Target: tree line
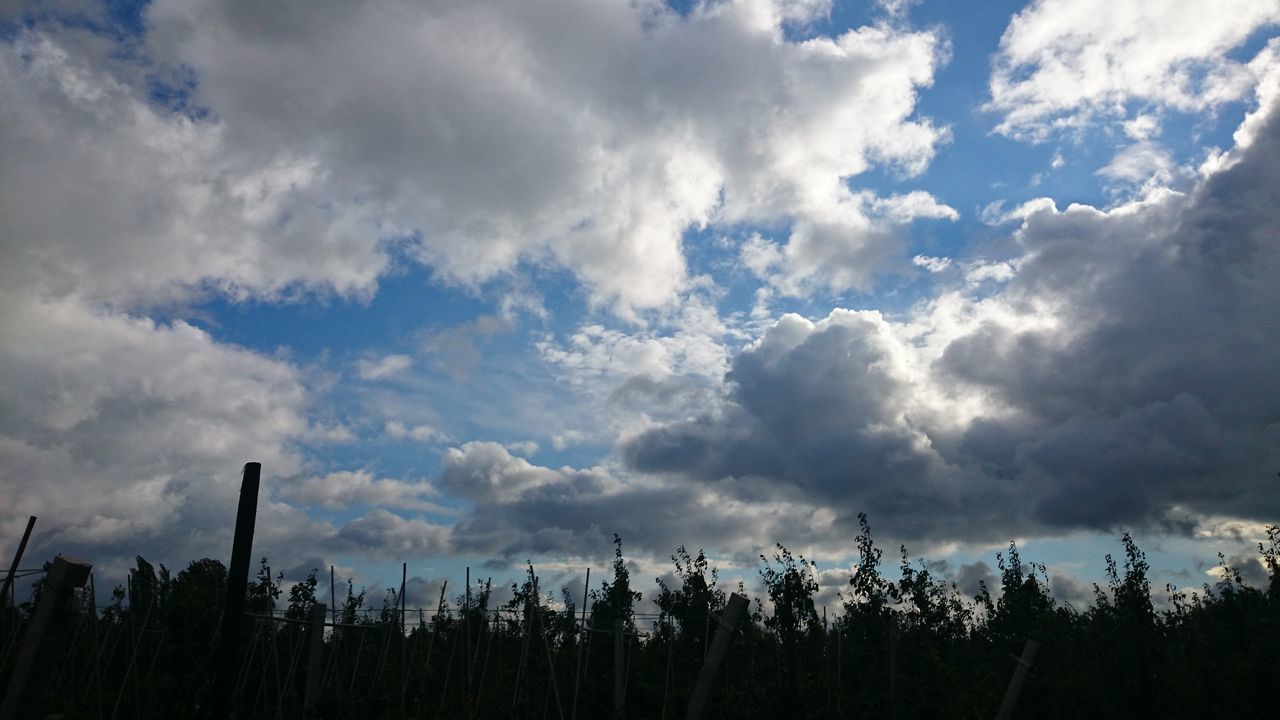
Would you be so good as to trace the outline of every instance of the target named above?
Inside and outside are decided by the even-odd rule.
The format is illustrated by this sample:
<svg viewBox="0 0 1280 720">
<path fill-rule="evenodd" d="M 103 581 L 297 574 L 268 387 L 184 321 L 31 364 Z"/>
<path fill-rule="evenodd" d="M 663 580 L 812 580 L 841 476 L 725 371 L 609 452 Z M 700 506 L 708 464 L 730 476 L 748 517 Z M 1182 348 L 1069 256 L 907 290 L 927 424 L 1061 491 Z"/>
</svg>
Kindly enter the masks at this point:
<svg viewBox="0 0 1280 720">
<path fill-rule="evenodd" d="M 1024 561 L 1015 543 L 997 556 L 998 584 L 969 597 L 902 549 L 896 573 L 888 568 L 864 515 L 854 543 L 859 562 L 831 618 L 814 604 L 819 588 L 815 563 L 781 546 L 758 560 L 762 595 L 735 632 L 708 715 L 719 718 L 989 718 L 995 715 L 1025 642 L 1032 638 L 1042 646 L 1020 699 L 1017 716 L 1044 718 L 1197 717 L 1270 713 L 1280 678 L 1280 530 L 1272 525 L 1257 552 L 1269 575 L 1266 587 L 1252 587 L 1223 560 L 1220 580 L 1191 591 L 1165 586 L 1164 602 L 1154 602 L 1146 557 L 1128 533 L 1120 537 L 1121 556 L 1107 556 L 1106 583 L 1095 586 L 1091 605 L 1081 609 L 1053 598 L 1045 565 Z M 729 589 L 704 553 L 677 548 L 672 557 L 675 582 L 656 581 L 656 618 L 636 615 L 642 595 L 634 586 L 617 536 L 611 572 L 592 589 L 585 610 L 565 588 L 558 599 L 540 587 L 533 566 L 500 605 L 487 584 L 449 596 L 443 589 L 435 610 L 409 615 L 401 589 L 387 588 L 379 609 L 348 581 L 323 640 L 315 718 L 608 718 L 619 705 L 626 718 L 681 718 L 727 601 Z M 214 646 L 228 575 L 220 560 L 197 559 L 175 575 L 139 557 L 125 586 L 115 588 L 106 609 L 81 609 L 46 710 L 68 718 L 199 717 L 207 712 Z M 234 707 L 239 718 L 300 717 L 307 664 L 307 620 L 317 599 L 317 572 L 288 589 L 264 559 L 247 591 L 246 608 L 255 619 L 243 632 Z M 4 612 L 5 658 L 0 665 L 0 687 L 5 687 L 17 641 L 39 594 L 30 603 Z"/>
</svg>

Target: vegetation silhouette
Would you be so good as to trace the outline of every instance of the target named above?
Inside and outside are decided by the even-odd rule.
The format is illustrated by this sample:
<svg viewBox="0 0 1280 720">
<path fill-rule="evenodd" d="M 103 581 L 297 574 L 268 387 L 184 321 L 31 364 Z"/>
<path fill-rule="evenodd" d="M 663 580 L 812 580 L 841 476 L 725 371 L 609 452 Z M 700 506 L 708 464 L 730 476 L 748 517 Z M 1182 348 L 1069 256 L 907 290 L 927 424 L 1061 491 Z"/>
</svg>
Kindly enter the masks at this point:
<svg viewBox="0 0 1280 720">
<path fill-rule="evenodd" d="M 831 617 L 815 603 L 820 589 L 816 565 L 781 545 L 758 561 L 762 594 L 732 640 L 709 718 L 988 718 L 995 715 L 1026 639 L 1042 644 L 1017 710 L 1017 716 L 1043 718 L 1193 718 L 1270 713 L 1280 675 L 1280 531 L 1270 526 L 1257 558 L 1268 574 L 1266 587 L 1252 587 L 1222 558 L 1218 581 L 1190 591 L 1167 585 L 1160 601 L 1153 600 L 1148 560 L 1128 532 L 1121 536 L 1119 558 L 1106 557 L 1106 584 L 1095 586 L 1091 605 L 1081 609 L 1053 598 L 1045 565 L 1024 560 L 1016 544 L 996 556 L 1000 586 L 986 587 L 970 598 L 901 548 L 896 580 L 886 575 L 865 514 L 852 545 L 859 561 Z M 585 614 L 567 588 L 558 599 L 540 585 L 533 565 L 502 607 L 492 607 L 489 582 L 440 599 L 434 608 L 404 611 L 397 589 L 387 588 L 380 610 L 366 607 L 366 589 L 348 583 L 333 626 L 324 635 L 316 718 L 611 718 L 619 688 L 624 693 L 626 718 L 681 718 L 727 601 L 717 570 L 702 551 L 675 548 L 672 577 L 657 580 L 656 614 L 642 614 L 620 537 L 614 536 L 612 571 L 591 590 Z M 194 561 L 175 575 L 138 557 L 125 586 L 116 588 L 103 607 L 81 606 L 45 712 L 71 718 L 161 718 L 206 716 L 211 688 L 211 660 L 227 579 L 226 567 L 213 558 Z M 317 570 L 289 588 L 285 603 L 283 578 L 263 559 L 245 595 L 249 621 L 243 631 L 234 705 L 237 718 L 302 717 L 305 680 L 307 619 L 317 599 Z M 0 663 L 0 688 L 8 681 L 15 649 L 34 607 L 30 602 L 0 613 L 5 653 Z"/>
</svg>

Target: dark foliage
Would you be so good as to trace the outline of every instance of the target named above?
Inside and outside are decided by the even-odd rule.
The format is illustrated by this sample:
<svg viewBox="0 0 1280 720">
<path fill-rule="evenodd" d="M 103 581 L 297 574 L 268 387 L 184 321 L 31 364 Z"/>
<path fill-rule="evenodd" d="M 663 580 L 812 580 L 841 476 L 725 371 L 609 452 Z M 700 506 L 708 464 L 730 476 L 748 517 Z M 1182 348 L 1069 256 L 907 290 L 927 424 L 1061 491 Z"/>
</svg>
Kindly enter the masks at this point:
<svg viewBox="0 0 1280 720">
<path fill-rule="evenodd" d="M 764 593 L 735 634 L 710 711 L 714 718 L 992 718 L 1026 641 L 1035 638 L 1042 647 L 1020 701 L 1018 718 L 1269 716 L 1280 672 L 1280 529 L 1272 527 L 1258 551 L 1269 582 L 1255 589 L 1223 560 L 1216 582 L 1190 592 L 1166 585 L 1167 598 L 1153 599 L 1147 559 L 1127 532 L 1120 539 L 1122 555 L 1107 558 L 1107 578 L 1090 607 L 1079 609 L 1054 601 L 1044 566 L 1023 560 L 1016 544 L 998 555 L 999 585 L 968 599 L 902 548 L 896 581 L 886 576 L 867 519 L 862 515 L 854 546 L 860 560 L 837 613 L 828 618 L 814 601 L 819 589 L 815 565 L 781 545 L 760 560 L 759 574 Z M 615 537 L 613 572 L 592 592 L 586 614 L 565 591 L 555 604 L 531 567 L 503 607 L 490 607 L 490 582 L 475 585 L 427 610 L 402 609 L 397 589 L 388 588 L 379 610 L 365 609 L 365 592 L 348 582 L 335 625 L 325 630 L 320 667 L 321 696 L 315 715 L 325 718 L 610 718 L 620 689 L 626 718 L 681 718 L 728 597 L 706 555 L 676 548 L 673 580 L 658 580 L 657 617 L 640 615 L 621 541 Z M 82 601 L 46 712 L 69 718 L 203 718 L 210 690 L 211 662 L 227 579 L 224 565 L 210 558 L 193 562 L 175 576 L 139 557 L 127 580 L 93 613 L 88 595 Z M 260 616 L 243 629 L 235 704 L 238 718 L 301 717 L 307 660 L 307 620 L 317 592 L 316 570 L 289 589 L 287 607 L 277 610 L 284 584 L 264 558 L 247 593 L 249 612 Z M 0 665 L 0 688 L 5 683 L 32 604 L 1 612 L 7 653 Z"/>
</svg>

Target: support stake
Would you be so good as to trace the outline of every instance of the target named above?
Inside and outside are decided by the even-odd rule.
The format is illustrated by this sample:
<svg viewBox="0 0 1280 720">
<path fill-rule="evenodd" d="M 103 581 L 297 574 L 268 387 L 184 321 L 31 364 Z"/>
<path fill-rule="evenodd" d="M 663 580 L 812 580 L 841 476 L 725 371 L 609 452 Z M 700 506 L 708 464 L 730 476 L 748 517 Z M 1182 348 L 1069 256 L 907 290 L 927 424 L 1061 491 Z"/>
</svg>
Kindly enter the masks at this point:
<svg viewBox="0 0 1280 720">
<path fill-rule="evenodd" d="M 710 650 L 701 670 L 686 713 L 686 720 L 701 720 L 705 717 L 715 685 L 720 668 L 737 627 L 746 613 L 748 606 L 748 599 L 734 592 L 730 597 L 723 613 Z"/>
<path fill-rule="evenodd" d="M 215 676 L 210 704 L 214 720 L 224 720 L 229 717 L 234 703 L 234 690 L 238 667 L 237 659 L 256 516 L 261 470 L 261 463 L 247 462 L 244 467 L 238 506 L 232 552 L 228 575 L 227 596 L 222 618 L 215 663 Z"/>
<path fill-rule="evenodd" d="M 69 602 L 75 588 L 83 588 L 93 567 L 88 563 L 59 556 L 55 560 L 44 581 L 34 615 L 29 626 L 0 708 L 0 720 L 27 720 L 37 718 L 65 645 Z"/>
<path fill-rule="evenodd" d="M 4 607 L 10 596 L 15 576 L 24 553 L 37 518 L 35 515 L 29 517 L 25 530 L 11 565 L 8 570 L 0 595 L 0 610 Z"/>
<path fill-rule="evenodd" d="M 1010 720 L 1013 716 L 1028 673 L 1034 661 L 1040 645 L 1036 640 L 1028 639 L 1025 644 L 1023 651 L 1006 692 L 996 717 L 997 720 Z"/>
</svg>

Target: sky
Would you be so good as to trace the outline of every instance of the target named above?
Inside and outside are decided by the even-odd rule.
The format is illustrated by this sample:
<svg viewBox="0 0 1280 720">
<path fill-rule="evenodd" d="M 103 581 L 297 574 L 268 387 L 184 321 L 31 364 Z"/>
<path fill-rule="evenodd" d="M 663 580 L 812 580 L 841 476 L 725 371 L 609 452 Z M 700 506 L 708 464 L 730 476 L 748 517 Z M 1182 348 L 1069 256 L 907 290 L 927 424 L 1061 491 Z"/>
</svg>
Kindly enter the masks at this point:
<svg viewBox="0 0 1280 720">
<path fill-rule="evenodd" d="M 374 589 L 399 584 L 400 562 L 409 563 L 409 603 L 430 604 L 443 578 L 459 589 L 464 568 L 503 584 L 531 560 L 554 586 L 580 587 L 585 567 L 601 578 L 620 534 L 639 589 L 648 595 L 677 546 L 706 549 L 726 579 L 755 583 L 757 558 L 779 542 L 819 563 L 822 603 L 834 606 L 856 560 L 857 514 L 866 513 L 888 560 L 900 544 L 967 593 L 994 579 L 995 553 L 1012 541 L 1045 569 L 1060 600 L 1085 604 L 1125 530 L 1148 552 L 1155 588 L 1212 582 L 1220 553 L 1250 581 L 1263 574 L 1254 549 L 1280 508 L 1280 0 L 1040 0 L 975 4 L 920 0 L 554 0 L 0 1 L 0 551 L 9 559 L 29 515 L 40 516 L 25 567 L 59 553 L 88 559 L 110 585 L 141 555 L 177 570 L 198 557 L 228 558 L 242 463 L 264 464 L 254 550 L 293 582 L 315 566 Z"/>
</svg>

